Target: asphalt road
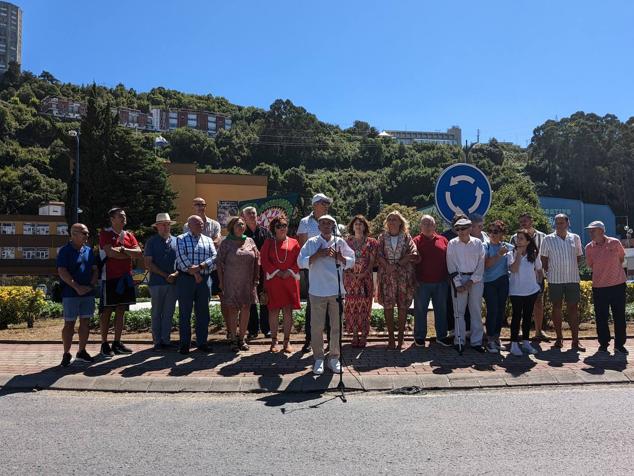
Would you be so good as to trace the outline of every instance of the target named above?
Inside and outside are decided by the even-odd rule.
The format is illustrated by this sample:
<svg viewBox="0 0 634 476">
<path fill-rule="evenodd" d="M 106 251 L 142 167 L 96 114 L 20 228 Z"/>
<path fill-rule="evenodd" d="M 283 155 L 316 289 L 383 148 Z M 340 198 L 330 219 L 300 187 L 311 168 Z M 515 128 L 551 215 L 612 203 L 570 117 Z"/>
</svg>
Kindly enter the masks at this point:
<svg viewBox="0 0 634 476">
<path fill-rule="evenodd" d="M 158 395 L 48 392 L 0 394 L 0 474 L 184 474 L 245 475 L 254 474 L 501 474 L 631 474 L 634 463 L 634 386 L 624 385 L 452 392 L 440 392 L 411 396 L 349 394 L 348 404 L 311 395 L 278 396 L 268 395 L 222 396 L 200 395 Z"/>
</svg>

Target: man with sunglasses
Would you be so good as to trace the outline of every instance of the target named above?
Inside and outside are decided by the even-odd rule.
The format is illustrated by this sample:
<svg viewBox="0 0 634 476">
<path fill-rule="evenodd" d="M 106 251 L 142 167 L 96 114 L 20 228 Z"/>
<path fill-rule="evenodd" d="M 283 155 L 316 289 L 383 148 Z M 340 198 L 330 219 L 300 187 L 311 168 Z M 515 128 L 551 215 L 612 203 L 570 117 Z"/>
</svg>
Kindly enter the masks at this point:
<svg viewBox="0 0 634 476">
<path fill-rule="evenodd" d="M 260 252 L 266 239 L 272 237 L 271 233 L 266 227 L 260 226 L 257 222 L 257 208 L 250 206 L 242 209 L 241 216 L 246 224 L 245 233 L 246 236 L 253 239 L 258 250 Z M 262 332 L 267 339 L 271 336 L 270 330 L 268 308 L 266 304 L 259 304 L 259 314 L 258 311 L 258 304 L 251 304 L 248 328 L 248 339 L 255 339 L 258 335 L 258 329 Z M 263 284 L 265 280 L 261 275 L 257 291 L 259 296 L 263 291 Z"/>
<path fill-rule="evenodd" d="M 222 239 L 221 230 L 221 226 L 219 222 L 211 218 L 206 216 L 206 212 L 207 204 L 205 199 L 201 197 L 197 197 L 193 199 L 193 214 L 199 216 L 203 223 L 202 234 L 212 240 L 216 250 L 218 249 Z M 221 291 L 219 287 L 219 281 L 217 271 L 214 263 L 211 269 L 211 295 L 218 295 Z M 188 233 L 189 229 L 186 222 L 183 229 L 184 234 Z"/>
<path fill-rule="evenodd" d="M 98 272 L 92 248 L 87 245 L 89 234 L 88 229 L 84 224 L 76 223 L 71 226 L 69 243 L 60 248 L 57 258 L 57 269 L 62 285 L 62 298 L 64 325 L 62 332 L 63 350 L 62 367 L 67 367 L 73 359 L 70 353 L 76 318 L 80 320 L 79 331 L 79 348 L 76 356 L 76 360 L 90 363 L 94 362 L 94 358 L 88 354 L 85 348 L 89 335 L 89 323 L 95 309 L 95 288 L 98 278 Z"/>
<path fill-rule="evenodd" d="M 320 235 L 319 221 L 320 217 L 327 215 L 333 200 L 321 192 L 313 196 L 311 201 L 313 210 L 309 215 L 301 219 L 297 231 L 297 240 L 302 247 L 309 239 Z M 305 321 L 305 342 L 302 348 L 302 352 L 307 354 L 311 349 L 311 305 L 309 299 L 306 306 Z M 307 289 L 310 287 L 309 280 L 309 270 L 302 270 Z M 329 335 L 330 323 L 328 309 L 326 309 L 326 323 L 325 325 L 327 334 Z M 337 227 L 336 221 L 333 226 L 333 232 Z"/>
<path fill-rule="evenodd" d="M 465 342 L 466 333 L 465 316 L 465 309 L 469 307 L 471 328 L 470 343 L 473 349 L 479 352 L 485 352 L 482 346 L 483 334 L 483 329 L 481 313 L 481 305 L 483 293 L 483 280 L 485 256 L 485 251 L 482 241 L 470 235 L 472 221 L 463 218 L 456 221 L 454 228 L 458 236 L 450 241 L 447 248 L 447 267 L 449 272 L 455 319 L 455 343 L 461 351 Z"/>
<path fill-rule="evenodd" d="M 106 357 L 111 357 L 115 354 L 131 354 L 131 350 L 120 341 L 124 325 L 124 316 L 130 304 L 136 304 L 136 292 L 132 278 L 132 259 L 142 257 L 142 251 L 134 234 L 123 229 L 127 222 L 127 216 L 124 209 L 120 207 L 114 207 L 108 211 L 111 226 L 102 230 L 99 235 L 100 254 L 106 259 L 102 272 L 102 294 L 100 302 L 101 314 L 100 318 L 101 340 L 101 354 Z M 115 315 L 114 332 L 114 340 L 111 348 L 108 342 L 108 332 L 113 311 Z"/>
</svg>

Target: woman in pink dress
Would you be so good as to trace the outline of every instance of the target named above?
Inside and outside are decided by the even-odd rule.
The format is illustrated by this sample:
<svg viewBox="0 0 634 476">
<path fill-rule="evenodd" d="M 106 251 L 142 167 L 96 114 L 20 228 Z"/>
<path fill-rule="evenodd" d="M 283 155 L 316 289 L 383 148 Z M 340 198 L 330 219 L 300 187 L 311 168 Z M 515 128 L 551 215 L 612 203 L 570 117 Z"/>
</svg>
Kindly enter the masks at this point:
<svg viewBox="0 0 634 476">
<path fill-rule="evenodd" d="M 257 286 L 259 282 L 260 270 L 260 255 L 252 238 L 246 237 L 244 233 L 246 226 L 244 220 L 239 217 L 234 217 L 229 220 L 227 227 L 229 234 L 220 244 L 216 261 L 220 287 L 222 291 L 222 305 L 228 325 L 229 336 L 238 336 L 232 344 L 232 351 L 250 350 L 246 340 L 246 335 L 250 313 L 251 304 L 257 303 Z M 239 320 L 239 334 L 237 334 L 238 318 Z"/>
<path fill-rule="evenodd" d="M 413 300 L 415 289 L 415 274 L 413 262 L 417 259 L 417 250 L 408 231 L 409 225 L 406 219 L 397 211 L 389 213 L 384 224 L 385 230 L 379 237 L 378 256 L 379 269 L 378 276 L 378 301 L 384 308 L 384 312 L 388 333 L 388 349 L 402 348 L 403 344 L 407 312 Z M 398 307 L 398 346 L 395 346 L 394 333 L 394 306 Z"/>
<path fill-rule="evenodd" d="M 261 250 L 261 262 L 265 277 L 264 286 L 268 297 L 269 321 L 271 333 L 270 352 L 278 352 L 278 335 L 279 313 L 281 309 L 283 316 L 283 330 L 284 334 L 283 353 L 291 353 L 290 336 L 292 325 L 292 309 L 300 309 L 300 278 L 297 260 L 300 250 L 298 241 L 287 236 L 288 222 L 286 216 L 282 215 L 273 219 L 270 224 L 270 230 L 273 237 L 266 240 Z"/>
<path fill-rule="evenodd" d="M 344 272 L 344 287 L 346 291 L 344 313 L 346 332 L 353 334 L 352 341 L 352 347 L 366 347 L 370 326 L 370 318 L 372 306 L 374 285 L 373 280 L 373 270 L 376 258 L 378 246 L 377 240 L 369 237 L 369 223 L 363 215 L 356 215 L 348 225 L 349 238 L 345 241 L 355 253 L 355 263 L 354 267 Z"/>
</svg>

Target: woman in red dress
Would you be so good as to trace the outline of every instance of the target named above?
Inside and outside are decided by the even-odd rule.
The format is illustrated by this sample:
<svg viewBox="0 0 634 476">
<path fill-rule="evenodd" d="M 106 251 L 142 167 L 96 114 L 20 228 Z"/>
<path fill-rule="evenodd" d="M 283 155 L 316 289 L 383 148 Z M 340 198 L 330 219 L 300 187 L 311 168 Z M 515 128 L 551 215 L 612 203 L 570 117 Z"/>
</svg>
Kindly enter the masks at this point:
<svg viewBox="0 0 634 476">
<path fill-rule="evenodd" d="M 277 341 L 279 317 L 279 311 L 282 310 L 283 316 L 283 328 L 284 336 L 283 353 L 291 353 L 290 336 L 292 325 L 292 309 L 300 309 L 300 278 L 297 260 L 300 250 L 298 241 L 287 236 L 288 226 L 288 219 L 282 215 L 273 219 L 270 224 L 270 230 L 273 237 L 266 240 L 261 250 L 261 263 L 265 277 L 264 286 L 268 296 L 269 319 L 271 334 L 270 352 L 278 352 Z"/>
<path fill-rule="evenodd" d="M 369 223 L 363 215 L 356 215 L 348 226 L 349 237 L 346 241 L 355 253 L 355 263 L 354 267 L 344 272 L 344 287 L 346 291 L 344 315 L 346 331 L 353 334 L 352 341 L 352 347 L 365 347 L 370 327 L 370 320 L 374 290 L 373 270 L 377 254 L 378 244 L 377 240 L 369 237 Z"/>
</svg>

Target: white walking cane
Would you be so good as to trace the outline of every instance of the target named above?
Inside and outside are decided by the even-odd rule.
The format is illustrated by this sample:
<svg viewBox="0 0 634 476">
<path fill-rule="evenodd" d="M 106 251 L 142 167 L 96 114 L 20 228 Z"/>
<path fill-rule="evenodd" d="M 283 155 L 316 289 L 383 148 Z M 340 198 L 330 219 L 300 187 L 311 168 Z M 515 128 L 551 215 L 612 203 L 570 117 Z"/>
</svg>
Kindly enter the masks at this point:
<svg viewBox="0 0 634 476">
<path fill-rule="evenodd" d="M 459 319 L 462 319 L 464 322 L 464 314 L 459 318 L 456 312 L 456 305 L 454 305 L 453 314 L 454 312 L 454 333 L 458 340 L 458 351 L 461 356 L 463 353 L 463 342 L 464 336 L 461 335 L 461 328 L 459 324 Z M 456 275 L 450 277 L 451 280 L 452 290 L 456 299 L 454 304 L 457 304 L 457 297 L 458 293 L 457 288 L 455 284 L 454 277 L 459 275 L 462 286 L 462 277 L 460 272 L 456 271 Z M 454 265 L 456 270 L 459 269 L 454 260 Z"/>
</svg>

